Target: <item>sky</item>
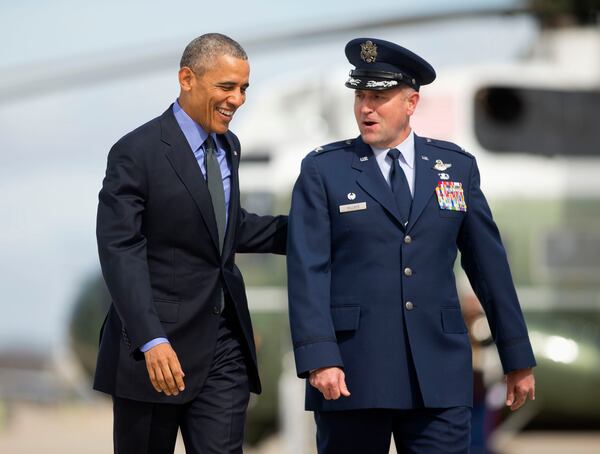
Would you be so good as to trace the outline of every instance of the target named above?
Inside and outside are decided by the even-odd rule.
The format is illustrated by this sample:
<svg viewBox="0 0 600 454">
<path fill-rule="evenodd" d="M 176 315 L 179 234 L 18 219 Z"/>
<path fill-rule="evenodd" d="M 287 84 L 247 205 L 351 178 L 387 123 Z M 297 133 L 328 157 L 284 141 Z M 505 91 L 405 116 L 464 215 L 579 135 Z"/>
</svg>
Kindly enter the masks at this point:
<svg viewBox="0 0 600 454">
<path fill-rule="evenodd" d="M 66 341 L 66 326 L 73 303 L 82 284 L 99 270 L 94 233 L 97 197 L 104 171 L 108 149 L 119 137 L 162 112 L 177 97 L 176 72 L 180 52 L 191 39 L 205 32 L 220 31 L 243 42 L 280 34 L 286 31 L 333 26 L 361 19 L 423 14 L 469 7 L 514 5 L 514 1 L 414 1 L 380 0 L 376 5 L 356 2 L 324 1 L 280 2 L 252 1 L 206 2 L 110 1 L 101 2 L 24 0 L 19 2 L 1 2 L 0 16 L 0 88 L 21 79 L 28 82 L 19 88 L 21 96 L 0 104 L 0 289 L 1 293 L 0 346 L 21 345 L 58 346 Z M 533 35 L 531 21 L 492 19 L 480 21 L 457 21 L 450 24 L 430 24 L 383 31 L 377 36 L 395 40 L 427 56 L 436 68 L 486 60 L 512 58 L 522 52 Z M 341 49 L 350 36 L 322 40 L 316 38 L 304 46 L 261 50 L 250 54 L 252 68 L 250 98 L 234 122 L 244 124 L 272 86 L 299 77 L 329 77 L 329 67 L 347 71 L 347 65 Z M 72 87 L 31 95 L 27 92 L 45 83 L 45 73 L 82 64 L 100 68 L 114 57 L 123 62 L 125 76 L 106 83 L 80 80 Z M 138 65 L 126 63 L 136 52 L 150 54 L 155 51 L 170 54 L 163 67 L 142 71 Z"/>
<path fill-rule="evenodd" d="M 160 45 L 166 42 L 177 43 L 186 42 L 205 32 L 220 31 L 239 39 L 257 34 L 274 33 L 292 29 L 302 29 L 329 24 L 352 22 L 358 19 L 374 19 L 395 16 L 408 16 L 486 7 L 504 7 L 521 3 L 516 0 L 429 0 L 425 2 L 417 0 L 380 0 L 374 4 L 335 0 L 327 1 L 313 0 L 291 1 L 255 0 L 251 2 L 236 0 L 225 2 L 182 1 L 168 2 L 153 0 L 107 0 L 100 2 L 73 0 L 22 0 L 18 2 L 2 2 L 0 9 L 0 68 L 22 64 L 126 47 Z"/>
</svg>

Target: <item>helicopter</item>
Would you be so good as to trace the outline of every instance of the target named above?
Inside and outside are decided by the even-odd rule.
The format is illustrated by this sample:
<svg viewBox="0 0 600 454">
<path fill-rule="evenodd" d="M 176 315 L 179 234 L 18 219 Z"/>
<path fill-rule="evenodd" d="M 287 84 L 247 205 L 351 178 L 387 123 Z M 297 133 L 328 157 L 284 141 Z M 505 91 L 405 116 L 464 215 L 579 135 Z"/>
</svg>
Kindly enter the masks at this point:
<svg viewBox="0 0 600 454">
<path fill-rule="evenodd" d="M 538 396 L 535 411 L 528 415 L 528 423 L 550 424 L 567 419 L 576 425 L 599 421 L 598 409 L 588 404 L 598 397 L 599 337 L 599 321 L 598 255 L 599 198 L 592 186 L 599 159 L 598 130 L 592 122 L 598 109 L 598 93 L 600 89 L 598 29 L 576 27 L 556 30 L 543 29 L 536 42 L 522 59 L 483 67 L 460 67 L 440 70 L 437 83 L 426 89 L 413 125 L 418 134 L 455 141 L 477 157 L 488 196 L 505 241 L 538 362 Z M 340 59 L 338 67 L 331 67 L 325 59 L 322 73 L 300 72 L 270 81 L 269 88 L 260 94 L 260 103 L 248 108 L 236 130 L 245 145 L 240 172 L 245 207 L 251 211 L 285 212 L 289 205 L 289 194 L 303 155 L 320 144 L 356 136 L 349 91 L 342 86 L 347 65 Z M 278 427 L 279 396 L 277 383 L 287 367 L 282 361 L 290 347 L 285 306 L 285 266 L 282 258 L 240 256 L 238 260 L 249 285 L 248 292 L 265 392 L 250 404 L 247 434 L 250 442 L 256 442 Z M 530 8 L 518 8 L 454 13 L 363 22 L 329 30 L 310 30 L 289 35 L 269 36 L 248 41 L 248 52 L 276 52 L 292 47 L 337 46 L 359 33 L 377 33 L 392 37 L 402 27 L 494 15 L 531 15 Z M 76 298 L 69 326 L 72 348 L 87 374 L 93 372 L 98 332 L 109 298 L 98 275 L 93 275 Z M 86 83 L 101 83 L 126 77 L 127 67 L 117 58 L 109 58 L 95 64 L 77 68 L 75 79 L 59 68 L 49 78 L 28 91 L 29 97 Z M 141 55 L 145 69 L 159 71 L 171 63 L 175 50 Z M 21 96 L 29 81 L 22 75 L 0 90 L 0 102 L 9 102 Z M 568 399 L 561 398 L 565 382 L 577 383 Z M 578 70 L 573 72 L 573 61 L 578 61 Z"/>
</svg>

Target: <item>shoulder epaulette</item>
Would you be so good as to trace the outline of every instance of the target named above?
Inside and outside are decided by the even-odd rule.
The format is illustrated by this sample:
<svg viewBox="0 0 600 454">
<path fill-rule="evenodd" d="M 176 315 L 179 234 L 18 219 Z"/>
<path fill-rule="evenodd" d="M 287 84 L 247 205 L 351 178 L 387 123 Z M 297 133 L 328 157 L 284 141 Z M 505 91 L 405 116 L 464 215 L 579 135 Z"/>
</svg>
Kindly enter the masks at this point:
<svg viewBox="0 0 600 454">
<path fill-rule="evenodd" d="M 447 141 L 439 140 L 437 139 L 425 138 L 425 141 L 430 145 L 431 145 L 448 150 L 458 152 L 463 154 L 469 157 L 473 158 L 473 155 L 468 152 L 463 148 L 454 143 Z"/>
<path fill-rule="evenodd" d="M 355 139 L 349 139 L 335 142 L 320 146 L 314 149 L 311 154 L 315 154 L 318 155 L 326 153 L 326 152 L 347 147 L 353 144 Z"/>
</svg>

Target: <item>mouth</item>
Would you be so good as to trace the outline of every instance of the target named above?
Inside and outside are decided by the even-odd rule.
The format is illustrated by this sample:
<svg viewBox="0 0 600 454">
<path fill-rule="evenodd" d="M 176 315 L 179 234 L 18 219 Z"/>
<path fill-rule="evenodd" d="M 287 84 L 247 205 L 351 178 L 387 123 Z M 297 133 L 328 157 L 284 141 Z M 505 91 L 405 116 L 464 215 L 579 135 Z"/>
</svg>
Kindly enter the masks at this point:
<svg viewBox="0 0 600 454">
<path fill-rule="evenodd" d="M 364 120 L 366 121 L 362 121 L 363 126 L 369 128 L 374 126 L 378 124 L 377 122 L 368 120 Z"/>
<path fill-rule="evenodd" d="M 235 110 L 233 110 L 217 107 L 216 109 L 219 114 L 220 114 L 228 120 L 231 120 L 234 114 Z"/>
</svg>

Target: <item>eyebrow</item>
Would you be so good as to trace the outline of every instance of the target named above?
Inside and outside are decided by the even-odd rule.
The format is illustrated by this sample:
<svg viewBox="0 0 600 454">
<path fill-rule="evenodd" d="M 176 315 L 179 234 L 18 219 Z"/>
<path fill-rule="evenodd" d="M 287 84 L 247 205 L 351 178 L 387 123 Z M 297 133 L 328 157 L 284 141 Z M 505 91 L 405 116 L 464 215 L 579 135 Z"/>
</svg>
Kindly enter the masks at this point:
<svg viewBox="0 0 600 454">
<path fill-rule="evenodd" d="M 229 81 L 223 81 L 221 82 L 216 82 L 215 85 L 223 87 L 234 87 L 238 85 L 238 83 L 237 82 Z M 240 86 L 244 87 L 242 88 L 247 88 L 249 87 L 249 83 L 246 83 Z"/>
</svg>

